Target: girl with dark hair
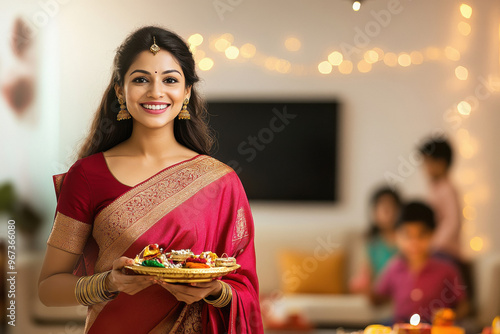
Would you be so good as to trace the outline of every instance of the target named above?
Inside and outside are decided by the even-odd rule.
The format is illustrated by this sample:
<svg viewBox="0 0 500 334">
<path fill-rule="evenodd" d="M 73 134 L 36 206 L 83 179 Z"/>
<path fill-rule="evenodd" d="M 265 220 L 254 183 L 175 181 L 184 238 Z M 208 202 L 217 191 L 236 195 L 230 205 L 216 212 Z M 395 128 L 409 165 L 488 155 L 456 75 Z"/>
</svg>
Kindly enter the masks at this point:
<svg viewBox="0 0 500 334">
<path fill-rule="evenodd" d="M 159 27 L 149 26 L 134 31 L 117 50 L 113 66 L 112 76 L 93 121 L 90 133 L 80 150 L 78 159 L 66 173 L 53 176 L 58 200 L 55 218 L 39 282 L 39 297 L 47 306 L 88 305 L 85 333 L 263 333 L 258 296 L 258 281 L 255 267 L 254 226 L 247 198 L 237 175 L 232 169 L 209 156 L 213 141 L 206 119 L 206 109 L 196 89 L 197 77 L 193 57 L 187 45 L 178 35 Z M 155 243 L 167 250 L 191 249 L 195 254 L 208 251 L 235 257 L 241 268 L 233 273 L 209 282 L 185 284 L 167 283 L 155 277 L 126 273 L 124 267 L 134 263 L 133 257 L 147 245 Z"/>
<path fill-rule="evenodd" d="M 370 290 L 374 282 L 386 265 L 389 260 L 397 251 L 394 239 L 394 228 L 400 208 L 402 204 L 398 192 L 388 187 L 383 187 L 376 190 L 373 194 L 370 201 L 370 215 L 371 223 L 368 232 L 366 250 L 367 259 L 362 266 L 358 274 L 351 282 L 351 292 L 362 293 Z"/>
</svg>

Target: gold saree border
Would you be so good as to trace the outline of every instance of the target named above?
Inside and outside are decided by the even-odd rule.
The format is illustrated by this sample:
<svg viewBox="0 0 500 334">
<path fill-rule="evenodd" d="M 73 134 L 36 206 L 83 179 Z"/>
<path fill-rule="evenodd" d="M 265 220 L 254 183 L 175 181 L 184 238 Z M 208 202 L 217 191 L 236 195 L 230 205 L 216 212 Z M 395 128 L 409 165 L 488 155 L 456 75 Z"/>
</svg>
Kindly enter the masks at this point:
<svg viewBox="0 0 500 334">
<path fill-rule="evenodd" d="M 58 212 L 57 211 L 54 221 L 53 227 L 46 244 L 77 255 L 81 255 L 92 229 L 92 225 L 84 223 Z"/>
<path fill-rule="evenodd" d="M 232 171 L 230 167 L 209 156 L 199 156 L 198 158 L 175 166 L 162 172 L 124 194 L 101 211 L 94 223 L 93 235 L 100 249 L 95 267 L 96 273 L 107 270 L 112 267 L 112 262 L 126 251 L 138 238 L 161 218 L 169 213 L 208 185 Z"/>
</svg>

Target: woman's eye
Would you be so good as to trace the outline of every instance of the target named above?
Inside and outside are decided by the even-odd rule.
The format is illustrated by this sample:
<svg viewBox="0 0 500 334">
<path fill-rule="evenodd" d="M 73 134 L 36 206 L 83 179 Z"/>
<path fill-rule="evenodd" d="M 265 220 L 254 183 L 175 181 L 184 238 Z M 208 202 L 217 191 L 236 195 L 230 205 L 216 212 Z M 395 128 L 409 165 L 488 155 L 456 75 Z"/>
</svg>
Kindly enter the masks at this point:
<svg viewBox="0 0 500 334">
<path fill-rule="evenodd" d="M 178 82 L 178 80 L 172 77 L 168 77 L 170 78 L 166 78 L 164 81 L 168 83 L 174 83 Z"/>
<path fill-rule="evenodd" d="M 133 82 L 138 83 L 146 83 L 147 81 L 147 79 L 143 77 L 140 77 L 133 79 Z"/>
</svg>

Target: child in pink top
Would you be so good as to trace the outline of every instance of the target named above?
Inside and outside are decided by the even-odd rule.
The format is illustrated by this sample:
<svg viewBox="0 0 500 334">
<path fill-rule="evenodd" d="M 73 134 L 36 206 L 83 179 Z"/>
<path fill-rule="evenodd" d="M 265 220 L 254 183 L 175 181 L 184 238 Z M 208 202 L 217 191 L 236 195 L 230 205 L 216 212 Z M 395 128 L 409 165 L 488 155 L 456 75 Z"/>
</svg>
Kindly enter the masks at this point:
<svg viewBox="0 0 500 334">
<path fill-rule="evenodd" d="M 390 262 L 380 277 L 371 296 L 373 302 L 377 304 L 392 299 L 394 306 L 394 322 L 408 322 L 410 317 L 415 313 L 419 314 L 423 322 L 431 322 L 433 313 L 439 308 L 455 308 L 457 312 L 457 317 L 463 317 L 467 312 L 466 288 L 463 284 L 459 272 L 452 262 L 431 256 L 431 246 L 433 234 L 436 225 L 433 211 L 426 204 L 419 202 L 412 202 L 403 207 L 401 215 L 396 225 L 396 242 L 399 252 Z"/>
</svg>

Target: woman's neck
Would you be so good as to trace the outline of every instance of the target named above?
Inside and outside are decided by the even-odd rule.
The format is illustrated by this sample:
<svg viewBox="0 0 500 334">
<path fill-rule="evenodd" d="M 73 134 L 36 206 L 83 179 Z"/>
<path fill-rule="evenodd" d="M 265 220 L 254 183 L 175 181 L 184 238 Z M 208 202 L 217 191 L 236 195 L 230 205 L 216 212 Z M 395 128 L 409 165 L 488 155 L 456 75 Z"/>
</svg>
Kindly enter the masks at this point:
<svg viewBox="0 0 500 334">
<path fill-rule="evenodd" d="M 155 129 L 147 128 L 136 122 L 134 123 L 132 133 L 128 141 L 129 148 L 137 155 L 141 155 L 147 158 L 162 158 L 174 154 L 182 148 L 182 147 L 175 139 L 173 128 L 173 121 L 164 127 Z"/>
</svg>

